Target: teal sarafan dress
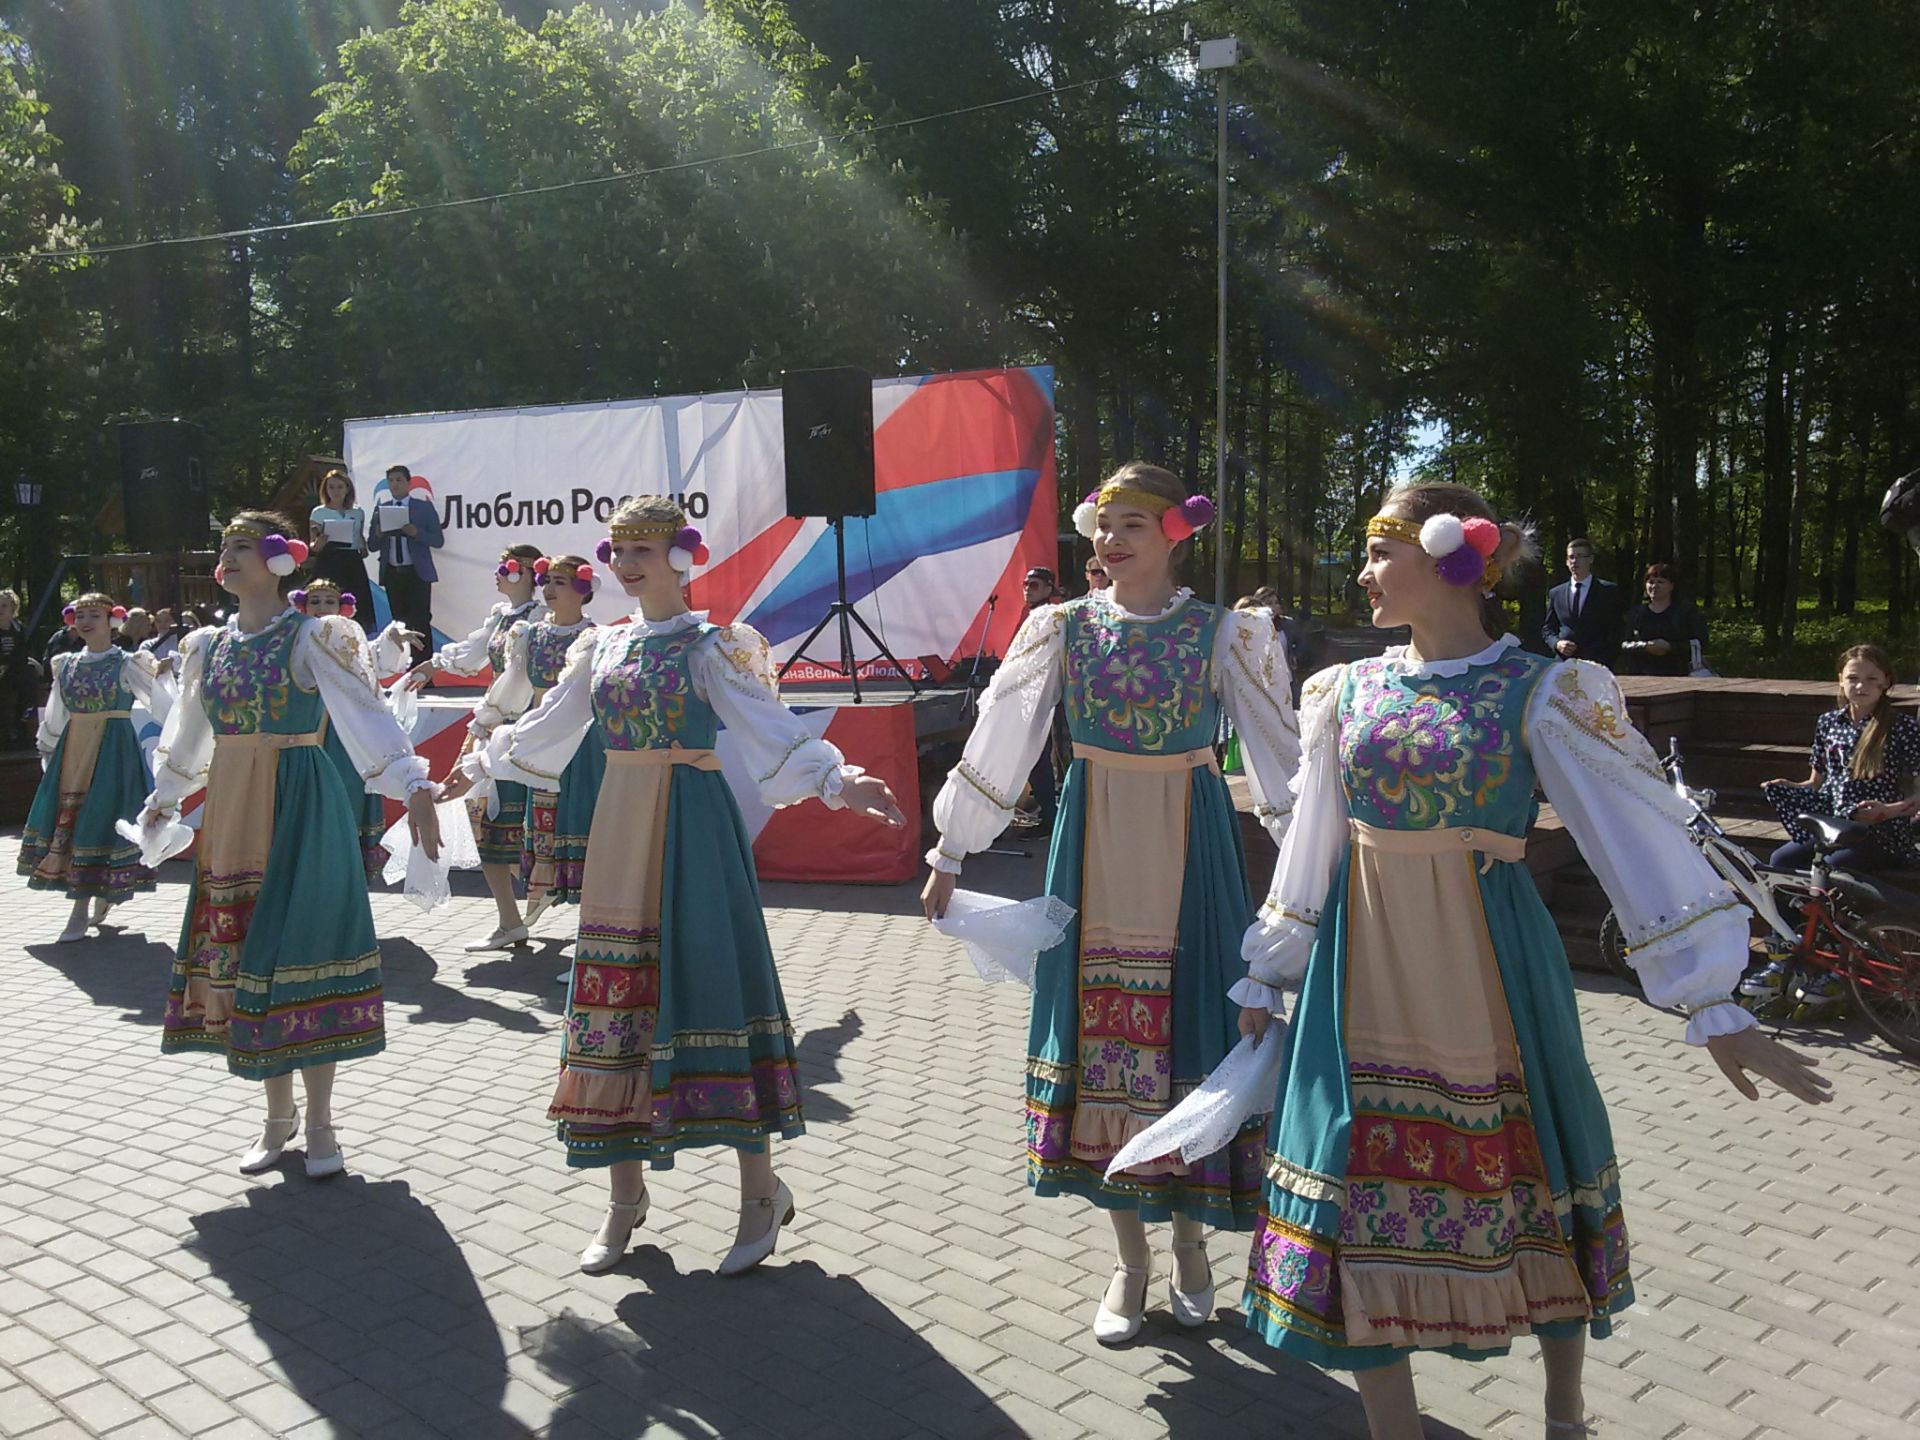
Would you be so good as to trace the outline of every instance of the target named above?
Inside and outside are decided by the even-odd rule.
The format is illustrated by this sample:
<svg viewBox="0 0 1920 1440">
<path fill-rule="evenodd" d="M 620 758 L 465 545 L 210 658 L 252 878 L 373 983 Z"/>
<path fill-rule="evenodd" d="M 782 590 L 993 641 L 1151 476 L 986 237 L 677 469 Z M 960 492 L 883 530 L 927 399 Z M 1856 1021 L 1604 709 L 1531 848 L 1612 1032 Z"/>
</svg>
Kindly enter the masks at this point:
<svg viewBox="0 0 1920 1440">
<path fill-rule="evenodd" d="M 1284 652 L 1265 613 L 1222 611 L 1181 590 L 1159 616 L 1131 615 L 1105 592 L 1034 612 L 1019 632 L 993 682 L 964 755 L 934 804 L 942 839 L 928 858 L 935 868 L 956 872 L 965 855 L 987 848 L 1010 821 L 1021 786 L 1043 750 L 1055 705 L 1063 702 L 1073 750 L 1050 856 L 1046 889 L 1078 912 L 1060 945 L 1038 957 L 1026 1072 L 1027 1179 L 1036 1195 L 1076 1195 L 1153 1220 L 1180 1215 L 1225 1228 L 1250 1229 L 1258 1216 L 1261 1122 L 1253 1121 L 1225 1148 L 1189 1163 L 1173 1156 L 1106 1178 L 1107 1165 L 1127 1142 L 1175 1106 L 1237 1044 L 1238 1007 L 1227 990 L 1245 974 L 1240 947 L 1253 916 L 1237 817 L 1212 749 L 1224 708 L 1240 731 L 1255 803 L 1274 833 L 1284 832 L 1288 777 L 1299 751 Z"/>
<path fill-rule="evenodd" d="M 155 888 L 154 873 L 140 863 L 139 847 L 117 833 L 116 821 L 137 818 L 152 780 L 133 725 L 133 707 L 137 701 L 164 723 L 172 700 L 168 683 L 157 675 L 151 655 L 111 648 L 101 652 L 81 651 L 55 658 L 49 699 L 37 735 L 44 771 L 24 827 L 17 869 L 33 889 L 61 889 L 73 896 L 118 901 Z"/>
<path fill-rule="evenodd" d="M 397 800 L 427 783 L 426 767 L 380 696 L 362 629 L 343 616 L 310 619 L 289 608 L 258 632 L 243 633 L 236 622 L 195 632 L 184 644 L 181 691 L 156 753 L 153 807 L 170 811 L 204 785 L 205 793 L 186 917 L 172 969 L 162 1035 L 162 1050 L 220 1052 L 233 1073 L 257 1080 L 376 1052 L 384 1045 L 381 970 L 358 843 L 355 802 L 323 747 L 327 732 L 337 732 L 357 774 L 379 793 Z"/>
<path fill-rule="evenodd" d="M 580 923 L 570 986 L 562 1065 L 549 1111 L 572 1165 L 588 1167 L 636 1159 L 667 1169 L 680 1149 L 720 1144 L 754 1152 L 804 1130 L 793 1034 L 764 922 L 749 836 L 713 746 L 721 723 L 764 802 L 777 807 L 816 799 L 838 808 L 844 758 L 780 702 L 765 640 L 745 625 L 715 626 L 691 612 L 660 623 L 639 618 L 577 637 L 555 684 L 521 721 L 495 731 L 486 748 L 462 764 L 470 775 L 535 784 L 565 771 L 589 742 L 604 748 L 604 768 L 580 885 Z"/>
<path fill-rule="evenodd" d="M 1474 657 L 1426 665 L 1396 652 L 1315 675 L 1302 695 L 1305 748 L 1293 823 L 1247 956 L 1254 985 L 1301 984 L 1272 1113 L 1265 1193 L 1245 1293 L 1250 1326 L 1280 1350 L 1329 1368 L 1365 1369 L 1429 1348 L 1472 1358 L 1504 1353 L 1516 1333 L 1608 1335 L 1612 1316 L 1632 1302 L 1628 1234 L 1609 1119 L 1585 1053 L 1566 953 L 1524 861 L 1540 785 L 1625 918 L 1631 957 L 1656 1003 L 1698 1007 L 1687 1036 L 1696 1043 L 1751 1022 L 1724 1001 L 1746 965 L 1746 915 L 1685 836 L 1685 807 L 1665 783 L 1609 672 L 1583 662 L 1551 662 L 1522 652 L 1509 636 Z"/>
<path fill-rule="evenodd" d="M 482 624 L 462 641 L 450 641 L 434 654 L 435 667 L 457 675 L 473 675 L 490 666 L 495 680 L 475 712 L 462 745 L 461 759 L 475 746 L 484 743 L 495 726 L 517 719 L 531 701 L 525 697 L 506 713 L 497 704 L 498 682 L 507 672 L 510 633 L 517 624 L 533 619 L 537 602 L 531 599 L 514 607 L 502 602 L 495 604 Z M 481 863 L 520 866 L 525 843 L 527 789 L 521 785 L 503 781 L 485 801 L 476 801 L 468 807 Z"/>
</svg>

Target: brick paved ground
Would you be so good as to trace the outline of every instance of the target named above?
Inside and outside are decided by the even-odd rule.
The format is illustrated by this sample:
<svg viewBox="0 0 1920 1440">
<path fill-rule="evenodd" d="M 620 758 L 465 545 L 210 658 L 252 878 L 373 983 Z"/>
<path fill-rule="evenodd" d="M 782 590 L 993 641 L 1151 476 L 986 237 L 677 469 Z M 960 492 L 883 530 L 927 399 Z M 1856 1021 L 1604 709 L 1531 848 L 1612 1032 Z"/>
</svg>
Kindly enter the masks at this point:
<svg viewBox="0 0 1920 1440">
<path fill-rule="evenodd" d="M 53 947 L 65 905 L 0 881 L 5 1039 L 0 1045 L 0 1432 L 15 1436 L 411 1436 L 1042 1437 L 1346 1436 L 1364 1434 L 1351 1390 L 1306 1368 L 1273 1362 L 1230 1312 L 1197 1336 L 1178 1333 L 1164 1307 L 1164 1257 L 1142 1341 L 1116 1353 L 1095 1346 L 1086 1327 L 1110 1260 L 1099 1219 L 1072 1201 L 1030 1202 L 1021 1187 L 1018 1106 L 1024 992 L 979 985 L 962 955 L 912 919 L 914 891 L 768 887 L 772 925 L 802 1046 L 811 1134 L 778 1155 L 801 1212 L 774 1262 L 740 1281 L 712 1275 L 733 1227 L 732 1163 L 698 1157 L 657 1178 L 644 1243 L 616 1273 L 585 1278 L 572 1258 L 600 1215 L 600 1183 L 565 1170 L 541 1116 L 556 1050 L 558 944 L 469 963 L 457 946 L 491 915 L 478 898 L 427 921 L 396 897 L 376 898 L 392 999 L 387 1054 L 342 1069 L 337 1104 L 352 1174 L 316 1185 L 291 1166 L 251 1181 L 231 1167 L 257 1130 L 258 1092 L 209 1058 L 162 1058 L 156 1048 L 168 953 L 185 895 L 177 863 L 107 942 Z M 1920 1074 L 1859 1033 L 1822 1042 L 1842 1099 L 1818 1114 L 1741 1103 L 1678 1038 L 1678 1022 L 1583 976 L 1586 1034 L 1621 1140 L 1642 1304 L 1590 1365 L 1589 1397 L 1609 1436 L 1796 1440 L 1919 1434 Z M 1417 1364 L 1432 1436 L 1538 1437 L 1538 1360 L 1526 1345 L 1508 1361 Z M 1031 894 L 1031 867 L 992 859 L 973 866 L 972 885 Z M 1237 1275 L 1244 1242 L 1215 1242 L 1222 1280 Z"/>
</svg>

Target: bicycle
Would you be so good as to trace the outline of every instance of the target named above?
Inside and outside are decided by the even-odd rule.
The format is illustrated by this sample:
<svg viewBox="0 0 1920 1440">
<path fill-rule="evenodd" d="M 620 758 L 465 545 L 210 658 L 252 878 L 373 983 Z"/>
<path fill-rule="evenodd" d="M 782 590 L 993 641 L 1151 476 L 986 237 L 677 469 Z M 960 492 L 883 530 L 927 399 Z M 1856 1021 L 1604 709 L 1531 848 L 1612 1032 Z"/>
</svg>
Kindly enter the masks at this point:
<svg viewBox="0 0 1920 1440">
<path fill-rule="evenodd" d="M 1841 983 L 1874 1030 L 1905 1055 L 1920 1059 L 1920 896 L 1878 879 L 1831 869 L 1832 853 L 1860 840 L 1867 828 L 1835 817 L 1804 817 L 1815 836 L 1815 858 L 1808 873 L 1758 865 L 1714 818 L 1715 791 L 1687 786 L 1676 740 L 1671 742 L 1662 766 L 1675 790 L 1691 809 L 1687 832 L 1713 868 L 1752 911 L 1771 961 L 1780 966 L 1784 981 L 1778 993 L 1745 980 L 1736 998 L 1760 1018 L 1772 1020 L 1838 1019 L 1837 996 L 1828 993 Z M 1601 926 L 1600 945 L 1610 970 L 1637 985 L 1615 912 L 1609 910 Z M 1796 985 L 1793 975 L 1813 977 Z"/>
</svg>

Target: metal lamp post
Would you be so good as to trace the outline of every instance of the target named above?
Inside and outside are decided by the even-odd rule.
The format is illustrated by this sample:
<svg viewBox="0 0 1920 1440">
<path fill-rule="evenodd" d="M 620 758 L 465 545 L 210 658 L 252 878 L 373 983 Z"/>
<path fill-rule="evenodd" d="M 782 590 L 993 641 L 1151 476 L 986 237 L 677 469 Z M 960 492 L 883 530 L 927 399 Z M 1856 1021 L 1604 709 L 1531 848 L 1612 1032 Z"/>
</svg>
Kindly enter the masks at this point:
<svg viewBox="0 0 1920 1440">
<path fill-rule="evenodd" d="M 1228 242 L 1227 103 L 1227 72 L 1248 54 L 1236 36 L 1201 41 L 1198 48 L 1197 69 L 1216 72 L 1217 147 L 1217 323 L 1216 346 L 1216 478 L 1214 496 L 1219 515 L 1215 533 L 1215 605 L 1226 604 L 1226 560 L 1225 551 L 1227 408 L 1227 249 Z"/>
</svg>

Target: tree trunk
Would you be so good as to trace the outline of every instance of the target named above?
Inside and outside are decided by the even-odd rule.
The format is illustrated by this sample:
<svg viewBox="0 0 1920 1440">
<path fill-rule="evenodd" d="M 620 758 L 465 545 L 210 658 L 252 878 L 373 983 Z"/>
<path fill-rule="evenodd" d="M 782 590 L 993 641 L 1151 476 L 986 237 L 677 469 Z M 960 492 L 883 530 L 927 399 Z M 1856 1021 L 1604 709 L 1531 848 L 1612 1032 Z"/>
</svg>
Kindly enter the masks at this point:
<svg viewBox="0 0 1920 1440">
<path fill-rule="evenodd" d="M 1259 414 L 1259 451 L 1256 507 L 1256 580 L 1259 585 L 1270 584 L 1271 546 L 1271 482 L 1272 443 L 1271 425 L 1273 402 L 1273 354 L 1270 346 L 1263 346 L 1260 355 L 1261 388 Z"/>
<path fill-rule="evenodd" d="M 1791 435 L 1788 415 L 1787 374 L 1790 324 L 1784 311 L 1776 311 L 1769 325 L 1764 382 L 1762 456 L 1763 482 L 1762 503 L 1756 538 L 1763 566 L 1756 574 L 1755 591 L 1765 644 L 1770 649 L 1780 644 L 1792 505 Z"/>
<path fill-rule="evenodd" d="M 1788 402 L 1793 431 L 1791 518 L 1786 560 L 1782 631 L 1783 642 L 1791 646 L 1796 631 L 1804 548 L 1803 542 L 1807 508 L 1811 502 L 1811 482 L 1808 470 L 1809 432 L 1812 410 L 1810 369 L 1802 367 L 1791 380 Z"/>
</svg>

